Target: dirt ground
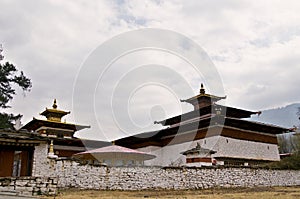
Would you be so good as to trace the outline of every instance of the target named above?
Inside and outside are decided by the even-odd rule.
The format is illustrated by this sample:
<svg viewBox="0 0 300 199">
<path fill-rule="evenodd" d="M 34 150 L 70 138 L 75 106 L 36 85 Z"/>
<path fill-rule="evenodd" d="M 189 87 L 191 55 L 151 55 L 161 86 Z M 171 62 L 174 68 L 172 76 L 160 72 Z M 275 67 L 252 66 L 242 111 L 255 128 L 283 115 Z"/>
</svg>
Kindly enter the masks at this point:
<svg viewBox="0 0 300 199">
<path fill-rule="evenodd" d="M 199 190 L 173 191 L 160 190 L 142 191 L 107 191 L 85 190 L 79 190 L 73 189 L 65 190 L 61 190 L 58 196 L 54 197 L 57 199 L 103 199 L 120 198 L 124 199 L 147 198 L 151 199 L 158 198 L 193 199 L 207 198 L 216 199 L 230 198 L 237 199 L 235 198 L 260 199 L 272 199 L 277 198 L 283 199 L 300 198 L 300 186 L 296 187 L 280 187 L 240 188 L 217 189 Z M 55 198 L 53 197 L 46 197 L 49 198 Z"/>
</svg>

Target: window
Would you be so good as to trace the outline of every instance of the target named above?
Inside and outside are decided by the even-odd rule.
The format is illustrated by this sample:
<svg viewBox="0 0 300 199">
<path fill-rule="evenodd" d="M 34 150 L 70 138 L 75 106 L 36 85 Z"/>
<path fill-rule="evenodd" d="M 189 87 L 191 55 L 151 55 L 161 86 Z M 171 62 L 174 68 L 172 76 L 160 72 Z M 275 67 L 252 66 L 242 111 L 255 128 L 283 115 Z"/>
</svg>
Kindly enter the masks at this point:
<svg viewBox="0 0 300 199">
<path fill-rule="evenodd" d="M 21 168 L 21 155 L 22 151 L 15 151 L 14 155 L 13 170 L 12 176 L 14 177 L 18 177 L 20 176 Z"/>
<path fill-rule="evenodd" d="M 115 160 L 115 166 L 124 166 L 123 160 Z"/>
<path fill-rule="evenodd" d="M 134 160 L 128 160 L 128 166 L 134 166 Z"/>
</svg>

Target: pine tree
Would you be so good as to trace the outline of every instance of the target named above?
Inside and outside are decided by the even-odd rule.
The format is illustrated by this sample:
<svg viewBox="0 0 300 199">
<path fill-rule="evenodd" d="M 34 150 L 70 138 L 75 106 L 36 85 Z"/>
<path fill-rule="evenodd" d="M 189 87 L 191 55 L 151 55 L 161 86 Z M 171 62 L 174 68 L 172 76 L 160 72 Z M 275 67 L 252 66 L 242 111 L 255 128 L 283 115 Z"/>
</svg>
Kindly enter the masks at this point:
<svg viewBox="0 0 300 199">
<path fill-rule="evenodd" d="M 8 104 L 13 98 L 16 93 L 14 86 L 16 85 L 22 89 L 24 91 L 30 91 L 30 89 L 32 85 L 31 80 L 24 75 L 23 71 L 18 72 L 18 70 L 15 65 L 12 64 L 8 62 L 3 63 L 2 65 L 1 61 L 3 61 L 4 57 L 1 53 L 3 52 L 1 44 L 0 46 L 0 108 L 5 109 L 10 108 L 9 104 Z M 0 115 L 0 128 L 13 128 L 14 121 L 21 118 L 23 116 L 19 114 L 18 115 L 8 114 L 10 113 L 1 112 Z"/>
</svg>

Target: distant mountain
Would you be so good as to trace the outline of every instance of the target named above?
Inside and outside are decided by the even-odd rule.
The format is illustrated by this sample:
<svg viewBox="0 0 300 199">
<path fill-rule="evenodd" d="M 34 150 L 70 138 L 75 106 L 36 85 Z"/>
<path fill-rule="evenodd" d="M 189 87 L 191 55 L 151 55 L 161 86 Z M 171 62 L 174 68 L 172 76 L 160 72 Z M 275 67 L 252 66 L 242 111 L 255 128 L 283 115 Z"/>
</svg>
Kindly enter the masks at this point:
<svg viewBox="0 0 300 199">
<path fill-rule="evenodd" d="M 290 128 L 294 126 L 299 126 L 300 122 L 299 117 L 297 114 L 298 110 L 298 107 L 300 107 L 300 103 L 294 103 L 284 107 L 271 109 L 265 110 L 261 112 L 263 113 L 259 116 L 252 116 L 250 120 L 255 121 L 272 124 L 288 128 Z"/>
</svg>

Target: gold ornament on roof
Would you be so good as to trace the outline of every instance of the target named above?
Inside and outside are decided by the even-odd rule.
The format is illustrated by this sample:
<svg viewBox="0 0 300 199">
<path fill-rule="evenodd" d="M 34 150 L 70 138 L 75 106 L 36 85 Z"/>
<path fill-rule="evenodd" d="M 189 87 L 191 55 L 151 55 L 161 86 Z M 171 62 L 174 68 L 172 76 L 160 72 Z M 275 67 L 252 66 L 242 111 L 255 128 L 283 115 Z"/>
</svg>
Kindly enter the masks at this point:
<svg viewBox="0 0 300 199">
<path fill-rule="evenodd" d="M 52 107 L 54 108 L 52 109 L 57 109 L 56 99 L 54 99 L 54 102 Z"/>
<path fill-rule="evenodd" d="M 49 152 L 50 154 L 54 154 L 53 140 L 51 140 L 50 145 Z"/>
</svg>

